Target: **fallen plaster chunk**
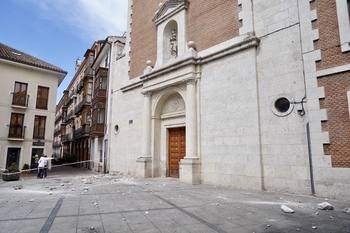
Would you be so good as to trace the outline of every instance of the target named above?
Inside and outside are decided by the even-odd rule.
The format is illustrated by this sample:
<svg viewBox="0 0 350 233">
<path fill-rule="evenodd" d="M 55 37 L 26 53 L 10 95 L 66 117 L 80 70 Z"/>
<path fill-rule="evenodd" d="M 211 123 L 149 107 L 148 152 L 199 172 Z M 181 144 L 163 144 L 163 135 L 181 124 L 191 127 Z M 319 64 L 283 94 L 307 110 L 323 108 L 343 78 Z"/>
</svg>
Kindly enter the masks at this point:
<svg viewBox="0 0 350 233">
<path fill-rule="evenodd" d="M 282 205 L 281 208 L 284 213 L 294 213 L 294 210 L 285 205 Z"/>
<path fill-rule="evenodd" d="M 346 213 L 350 213 L 350 207 L 348 207 L 344 209 L 345 214 Z"/>
<path fill-rule="evenodd" d="M 318 209 L 323 210 L 333 210 L 334 208 L 331 204 L 327 202 L 323 202 L 323 203 L 318 204 Z"/>
<path fill-rule="evenodd" d="M 16 190 L 24 188 L 23 187 L 23 185 L 14 185 L 13 188 Z"/>
</svg>

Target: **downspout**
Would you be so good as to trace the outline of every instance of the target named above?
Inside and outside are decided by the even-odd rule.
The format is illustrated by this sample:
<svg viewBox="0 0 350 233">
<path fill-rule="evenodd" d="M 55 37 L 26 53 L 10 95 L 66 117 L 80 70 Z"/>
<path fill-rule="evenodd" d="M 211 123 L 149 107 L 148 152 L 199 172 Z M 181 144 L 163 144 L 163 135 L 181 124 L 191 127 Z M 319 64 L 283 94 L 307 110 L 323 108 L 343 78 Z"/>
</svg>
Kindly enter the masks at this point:
<svg viewBox="0 0 350 233">
<path fill-rule="evenodd" d="M 111 77 L 112 51 L 113 48 L 112 43 L 107 41 L 107 45 L 108 43 L 110 48 L 109 50 L 108 73 L 108 90 L 107 94 L 108 94 L 106 106 L 107 106 L 106 127 L 107 128 L 105 132 L 108 132 L 107 135 L 107 139 L 106 137 L 106 133 L 104 135 L 104 141 L 103 145 L 104 149 L 104 174 L 108 173 L 107 172 L 107 157 L 110 158 L 109 153 L 109 144 L 108 140 L 110 133 L 111 128 L 110 121 L 110 110 L 112 106 L 110 105 L 111 101 L 112 90 L 111 89 Z"/>
<path fill-rule="evenodd" d="M 305 99 L 307 99 L 306 76 L 305 78 L 305 65 L 304 56 L 303 43 L 301 25 L 300 14 L 300 10 L 299 1 L 297 1 L 298 11 L 299 31 L 300 38 L 301 54 L 304 83 L 304 96 L 301 102 L 302 107 L 302 111 L 298 114 L 301 116 L 305 116 L 305 111 L 303 106 L 304 100 Z M 311 194 L 315 196 L 314 179 L 313 172 L 312 153 L 311 143 L 310 130 L 310 126 L 308 121 L 306 125 L 307 140 L 308 148 L 309 166 L 310 178 Z"/>
<path fill-rule="evenodd" d="M 260 174 L 261 190 L 265 191 L 266 189 L 265 185 L 264 168 L 264 161 L 262 149 L 262 131 L 261 120 L 260 101 L 259 84 L 258 65 L 257 52 L 258 46 L 255 46 L 254 50 L 255 64 L 255 68 L 256 88 L 256 102 L 257 106 L 258 128 L 259 151 L 260 163 Z M 252 29 L 253 33 L 255 33 L 254 8 L 254 4 L 252 0 L 251 1 L 252 21 Z"/>
</svg>

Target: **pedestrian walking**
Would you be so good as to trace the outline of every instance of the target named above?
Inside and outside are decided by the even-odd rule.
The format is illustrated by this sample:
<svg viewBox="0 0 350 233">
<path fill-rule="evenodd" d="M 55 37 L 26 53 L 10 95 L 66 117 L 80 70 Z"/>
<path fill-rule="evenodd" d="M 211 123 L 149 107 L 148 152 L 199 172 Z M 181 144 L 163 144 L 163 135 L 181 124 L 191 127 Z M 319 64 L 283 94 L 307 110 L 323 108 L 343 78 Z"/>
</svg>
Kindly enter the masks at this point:
<svg viewBox="0 0 350 233">
<path fill-rule="evenodd" d="M 37 178 L 39 179 L 48 177 L 47 176 L 48 160 L 53 159 L 52 157 L 48 158 L 47 155 L 43 154 L 40 158 L 38 162 L 38 173 Z"/>
<path fill-rule="evenodd" d="M 42 177 L 45 178 L 47 177 L 48 161 L 47 159 L 46 159 L 44 159 L 44 164 L 43 173 Z M 45 156 L 44 154 L 44 158 L 47 158 L 46 154 Z"/>
<path fill-rule="evenodd" d="M 41 178 L 39 179 L 43 178 L 43 174 L 44 170 L 45 162 L 44 156 L 46 155 L 42 154 L 38 162 L 38 172 L 37 177 L 38 179 Z"/>
</svg>

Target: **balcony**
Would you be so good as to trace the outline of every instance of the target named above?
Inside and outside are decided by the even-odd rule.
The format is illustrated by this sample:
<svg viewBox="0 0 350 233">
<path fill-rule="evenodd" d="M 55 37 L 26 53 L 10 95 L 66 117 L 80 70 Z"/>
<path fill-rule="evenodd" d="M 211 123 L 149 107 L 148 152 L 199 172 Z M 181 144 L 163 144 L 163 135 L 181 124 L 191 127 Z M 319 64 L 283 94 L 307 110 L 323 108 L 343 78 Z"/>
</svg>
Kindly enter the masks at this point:
<svg viewBox="0 0 350 233">
<path fill-rule="evenodd" d="M 84 77 L 93 77 L 93 69 L 90 67 L 88 67 L 84 72 Z"/>
<path fill-rule="evenodd" d="M 9 125 L 8 124 L 9 128 L 8 140 L 24 140 L 25 136 L 25 130 L 26 126 L 19 125 L 15 124 L 16 125 Z"/>
<path fill-rule="evenodd" d="M 53 148 L 60 148 L 61 147 L 61 143 L 59 142 L 53 142 Z"/>
<path fill-rule="evenodd" d="M 62 143 L 67 142 L 73 141 L 72 140 L 72 134 L 71 133 L 63 135 L 62 139 Z"/>
<path fill-rule="evenodd" d="M 55 123 L 61 119 L 62 115 L 61 111 L 60 113 L 55 116 Z"/>
<path fill-rule="evenodd" d="M 91 132 L 90 130 L 91 136 L 96 137 L 100 137 L 104 136 L 105 128 L 105 124 L 103 123 L 93 123 L 91 127 Z"/>
<path fill-rule="evenodd" d="M 84 86 L 84 82 L 82 79 L 77 85 L 76 90 L 77 88 L 77 93 L 80 93 Z"/>
<path fill-rule="evenodd" d="M 83 137 L 89 137 L 90 133 L 90 126 L 86 124 L 87 125 L 84 125 L 80 128 L 76 130 L 74 130 L 73 135 L 73 139 L 75 139 Z"/>
<path fill-rule="evenodd" d="M 13 94 L 12 105 L 13 107 L 26 108 L 28 107 L 29 97 L 29 95 L 20 93 L 11 93 Z"/>
<path fill-rule="evenodd" d="M 91 104 L 91 96 L 89 95 L 85 95 L 87 96 L 84 96 L 83 100 L 79 103 L 77 107 L 75 107 L 75 114 L 79 113 L 83 108 L 83 106 L 90 106 Z"/>
<path fill-rule="evenodd" d="M 56 135 L 60 133 L 61 131 L 61 126 L 60 126 L 56 128 L 55 127 L 54 134 L 55 135 Z"/>
</svg>

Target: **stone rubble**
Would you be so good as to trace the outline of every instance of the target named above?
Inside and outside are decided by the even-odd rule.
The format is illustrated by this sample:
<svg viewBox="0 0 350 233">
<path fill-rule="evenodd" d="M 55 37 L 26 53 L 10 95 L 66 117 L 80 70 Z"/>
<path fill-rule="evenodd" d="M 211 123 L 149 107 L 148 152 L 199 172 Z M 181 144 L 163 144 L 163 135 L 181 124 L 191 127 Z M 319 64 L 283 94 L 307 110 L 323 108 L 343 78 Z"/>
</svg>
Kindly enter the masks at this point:
<svg viewBox="0 0 350 233">
<path fill-rule="evenodd" d="M 285 205 L 281 205 L 281 208 L 284 213 L 294 213 L 294 210 L 289 207 Z"/>
<path fill-rule="evenodd" d="M 331 204 L 327 202 L 323 202 L 323 203 L 318 204 L 318 209 L 323 210 L 333 210 L 334 208 Z"/>
</svg>

